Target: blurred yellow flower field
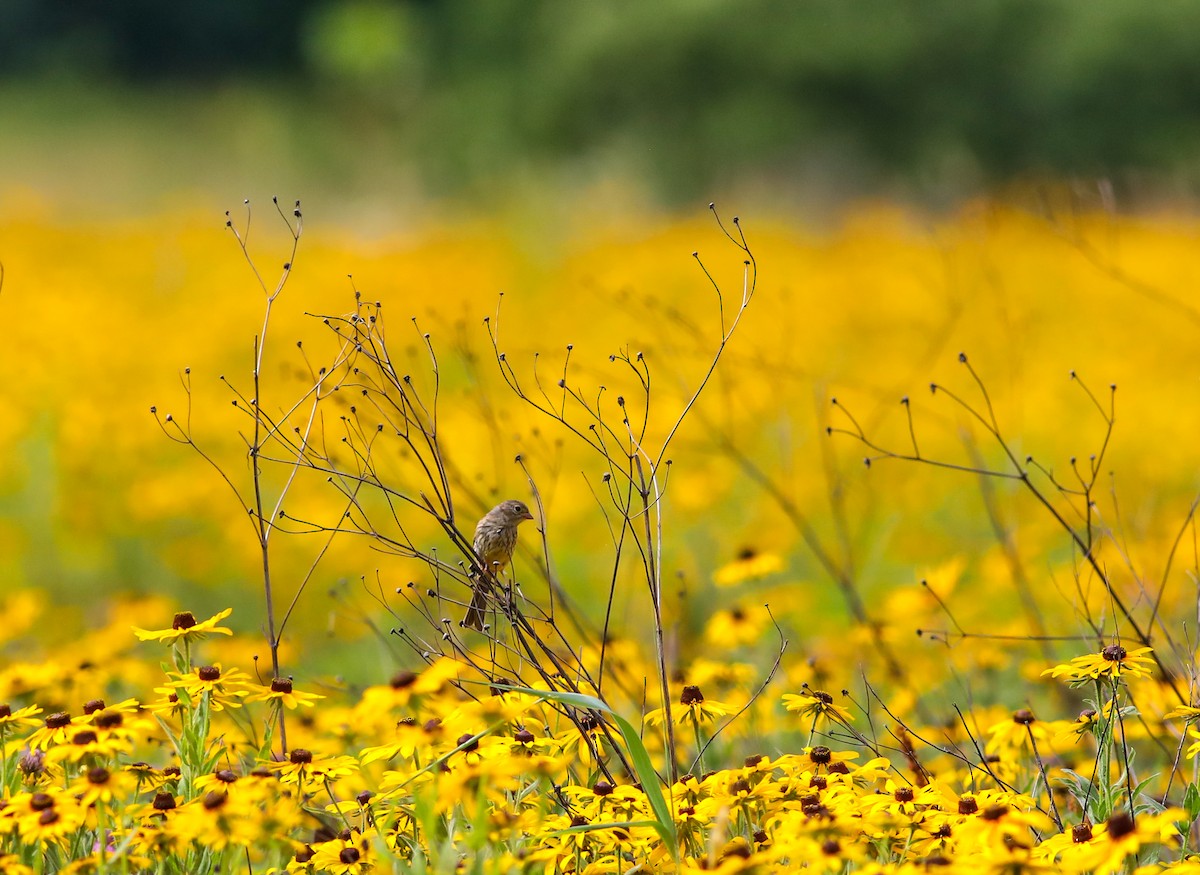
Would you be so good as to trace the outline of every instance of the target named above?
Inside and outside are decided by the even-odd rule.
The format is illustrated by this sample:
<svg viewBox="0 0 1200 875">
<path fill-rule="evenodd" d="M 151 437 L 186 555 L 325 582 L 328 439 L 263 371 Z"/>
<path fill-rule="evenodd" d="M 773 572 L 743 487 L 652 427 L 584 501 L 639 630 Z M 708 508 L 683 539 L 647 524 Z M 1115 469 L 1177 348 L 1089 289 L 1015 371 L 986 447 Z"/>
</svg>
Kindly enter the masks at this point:
<svg viewBox="0 0 1200 875">
<path fill-rule="evenodd" d="M 293 258 L 291 201 L 211 215 L 189 208 L 131 220 L 76 220 L 27 195 L 7 194 L 0 220 L 7 381 L 0 395 L 2 632 L 9 663 L 0 676 L 5 787 L 0 872 L 51 871 L 409 871 L 551 872 L 849 870 L 910 871 L 940 863 L 966 871 L 1187 871 L 1200 809 L 1195 739 L 1196 459 L 1196 220 L 981 202 L 939 218 L 868 204 L 827 229 L 772 216 L 577 218 L 567 227 L 525 227 L 496 219 L 358 234 L 309 215 Z M 463 547 L 482 512 L 508 496 L 536 503 L 512 567 L 496 584 L 486 637 L 457 626 L 475 569 Z M 273 585 L 270 617 L 263 596 L 264 551 Z M 287 277 L 264 322 L 266 295 Z M 255 393 L 256 337 L 265 341 Z"/>
</svg>

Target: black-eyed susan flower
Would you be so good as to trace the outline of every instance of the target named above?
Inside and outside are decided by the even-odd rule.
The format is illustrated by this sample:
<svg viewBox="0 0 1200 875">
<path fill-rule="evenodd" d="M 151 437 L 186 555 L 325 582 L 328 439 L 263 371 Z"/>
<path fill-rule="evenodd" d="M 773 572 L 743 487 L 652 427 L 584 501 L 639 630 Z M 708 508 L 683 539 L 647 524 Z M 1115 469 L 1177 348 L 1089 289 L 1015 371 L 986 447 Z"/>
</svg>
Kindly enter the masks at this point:
<svg viewBox="0 0 1200 875">
<path fill-rule="evenodd" d="M 70 736 L 63 742 L 48 750 L 47 756 L 50 761 L 79 763 L 85 761 L 96 763 L 106 761 L 120 753 L 129 753 L 132 749 L 131 740 L 112 733 L 105 733 L 104 737 L 92 726 L 82 725 L 75 727 Z"/>
<path fill-rule="evenodd" d="M 1183 719 L 1189 723 L 1195 722 L 1200 716 L 1200 707 L 1188 705 L 1175 708 L 1164 715 L 1164 719 Z"/>
<path fill-rule="evenodd" d="M 247 847 L 267 838 L 262 832 L 261 820 L 264 813 L 261 806 L 252 804 L 222 789 L 215 789 L 179 808 L 173 818 L 172 829 L 178 834 L 201 846 L 220 851 L 232 846 Z"/>
<path fill-rule="evenodd" d="M 1153 648 L 1145 647 L 1129 650 L 1119 644 L 1113 644 L 1105 647 L 1098 653 L 1077 657 L 1064 664 L 1060 664 L 1042 672 L 1043 676 L 1048 675 L 1055 678 L 1062 678 L 1073 684 L 1098 679 L 1118 679 L 1124 676 L 1133 677 L 1150 677 L 1155 665 L 1154 661 L 1149 655 Z"/>
<path fill-rule="evenodd" d="M 241 707 L 243 699 L 250 695 L 253 686 L 251 677 L 238 669 L 224 669 L 218 664 L 199 666 L 187 672 L 170 672 L 168 685 L 154 688 L 169 701 L 173 692 L 177 701 L 197 703 L 206 696 L 209 707 L 214 711 Z"/>
<path fill-rule="evenodd" d="M 804 748 L 802 754 L 810 763 L 818 769 L 833 772 L 849 773 L 850 769 L 849 763 L 859 756 L 858 752 L 850 751 L 834 751 L 825 745 L 818 745 Z"/>
<path fill-rule="evenodd" d="M 226 768 L 221 768 L 207 774 L 196 777 L 193 782 L 193 786 L 199 791 L 218 790 L 227 791 L 239 781 L 240 777 L 234 770 Z"/>
<path fill-rule="evenodd" d="M 861 797 L 860 804 L 865 817 L 878 817 L 883 815 L 910 820 L 920 811 L 944 803 L 945 799 L 939 788 L 928 784 L 920 786 L 887 778 L 880 790 L 872 794 L 865 794 Z"/>
<path fill-rule="evenodd" d="M 1187 737 L 1193 740 L 1186 750 L 1184 756 L 1189 759 L 1200 756 L 1200 730 L 1192 726 L 1189 726 L 1186 733 Z"/>
<path fill-rule="evenodd" d="M 26 740 L 27 745 L 34 750 L 45 750 L 67 740 L 82 721 L 75 721 L 68 712 L 59 711 L 49 714 L 43 720 L 43 725 L 31 733 Z"/>
<path fill-rule="evenodd" d="M 94 719 L 99 715 L 106 713 L 117 713 L 125 715 L 135 714 L 142 709 L 138 699 L 130 697 L 111 705 L 106 704 L 103 699 L 94 699 L 84 703 L 82 710 L 84 717 Z"/>
<path fill-rule="evenodd" d="M 835 704 L 832 695 L 822 690 L 805 689 L 797 694 L 784 694 L 782 698 L 786 710 L 797 714 L 802 717 L 811 718 L 814 726 L 822 720 L 838 723 L 850 723 L 850 714 Z"/>
<path fill-rule="evenodd" d="M 1000 721 L 989 728 L 987 732 L 991 739 L 988 748 L 989 752 L 997 754 L 1004 760 L 1014 760 L 1037 747 L 1042 751 L 1047 751 L 1053 739 L 1074 728 L 1074 724 L 1067 721 L 1040 721 L 1028 708 L 1015 711 L 1009 719 Z"/>
<path fill-rule="evenodd" d="M 34 869 L 31 867 L 21 862 L 19 857 L 13 854 L 0 854 L 0 875 L 34 875 Z"/>
<path fill-rule="evenodd" d="M 705 626 L 704 639 L 713 647 L 724 649 L 755 644 L 761 641 L 766 631 L 772 624 L 770 613 L 765 607 L 756 605 L 747 607 L 737 606 L 716 611 Z"/>
<path fill-rule="evenodd" d="M 748 581 L 761 579 L 784 570 L 784 564 L 781 557 L 772 553 L 760 553 L 753 548 L 748 547 L 741 550 L 734 561 L 718 569 L 713 575 L 713 580 L 718 586 L 727 587 Z"/>
<path fill-rule="evenodd" d="M 125 801 L 133 796 L 137 781 L 131 773 L 121 770 L 113 770 L 99 764 L 88 769 L 76 780 L 71 789 L 85 809 L 97 805 L 109 806 L 117 802 Z"/>
<path fill-rule="evenodd" d="M 695 728 L 713 722 L 718 718 L 732 714 L 734 709 L 720 702 L 707 700 L 698 685 L 688 685 L 684 687 L 678 704 L 672 708 L 672 719 L 676 726 L 689 726 Z M 648 712 L 643 719 L 647 726 L 660 726 L 665 718 L 666 708 L 659 708 Z"/>
<path fill-rule="evenodd" d="M 27 802 L 27 810 L 17 816 L 18 831 L 23 841 L 44 847 L 52 845 L 64 846 L 84 823 L 84 812 L 75 799 L 64 794 L 50 794 L 39 792 L 31 795 Z"/>
<path fill-rule="evenodd" d="M 965 797 L 961 801 L 971 800 L 959 809 L 971 812 L 962 817 L 955 828 L 960 848 L 969 847 L 979 852 L 993 852 L 1019 846 L 1028 848 L 1034 845 L 1034 835 L 1049 833 L 1053 828 L 1053 822 L 1048 815 L 1034 807 L 1033 800 L 1026 796 L 989 790 Z"/>
<path fill-rule="evenodd" d="M 137 761 L 124 766 L 124 770 L 133 776 L 137 782 L 139 789 L 146 787 L 153 789 L 158 789 L 168 780 L 161 770 L 144 761 Z"/>
<path fill-rule="evenodd" d="M 269 687 L 259 687 L 251 691 L 246 701 L 251 702 L 267 701 L 280 704 L 290 710 L 294 710 L 301 707 L 312 708 L 318 700 L 325 698 L 323 695 L 298 691 L 294 689 L 293 681 L 286 678 L 274 678 Z"/>
<path fill-rule="evenodd" d="M 18 732 L 26 728 L 36 726 L 43 721 L 37 718 L 42 712 L 42 708 L 36 705 L 29 705 L 13 711 L 10 704 L 0 704 L 0 740 L 8 737 L 11 733 Z"/>
<path fill-rule="evenodd" d="M 413 718 L 407 718 L 398 722 L 395 728 L 393 740 L 387 744 L 364 748 L 360 753 L 361 760 L 364 765 L 381 760 L 391 760 L 398 756 L 406 759 L 414 757 L 418 750 L 428 744 L 428 732 Z"/>
<path fill-rule="evenodd" d="M 555 734 L 552 739 L 564 757 L 571 761 L 578 761 L 590 770 L 596 765 L 596 758 L 606 756 L 610 739 L 603 731 L 599 720 L 590 713 L 583 713 L 578 716 L 578 728 L 573 724 L 567 725 L 565 729 Z"/>
<path fill-rule="evenodd" d="M 314 780 L 335 780 L 356 773 L 358 764 L 354 757 L 341 755 L 329 756 L 314 755 L 310 750 L 296 748 L 290 751 L 286 761 L 270 764 L 278 772 L 280 780 L 286 784 L 304 784 Z"/>
<path fill-rule="evenodd" d="M 317 845 L 311 862 L 317 871 L 330 873 L 330 875 L 358 875 L 371 869 L 374 861 L 370 841 L 359 832 L 346 830 L 337 838 Z"/>
<path fill-rule="evenodd" d="M 1142 813 L 1136 819 L 1126 811 L 1119 811 L 1110 816 L 1105 823 L 1091 828 L 1092 836 L 1071 855 L 1071 862 L 1080 868 L 1076 871 L 1089 871 L 1101 875 L 1122 871 L 1127 860 L 1147 846 L 1168 845 L 1181 838 L 1177 822 L 1186 822 L 1187 818 L 1181 809 L 1168 809 L 1156 814 Z"/>
<path fill-rule="evenodd" d="M 290 873 L 311 873 L 313 870 L 313 859 L 315 855 L 315 851 L 310 844 L 306 844 L 295 851 L 292 857 L 287 863 L 283 871 Z M 268 870 L 268 875 L 273 875 L 280 870 Z"/>
<path fill-rule="evenodd" d="M 181 641 L 193 641 L 200 640 L 211 634 L 233 635 L 232 630 L 218 625 L 224 619 L 232 613 L 232 609 L 228 608 L 203 621 L 197 621 L 192 612 L 180 612 L 175 615 L 171 628 L 162 630 L 145 630 L 133 626 L 133 630 L 138 639 L 144 641 L 160 641 L 171 644 Z"/>
</svg>

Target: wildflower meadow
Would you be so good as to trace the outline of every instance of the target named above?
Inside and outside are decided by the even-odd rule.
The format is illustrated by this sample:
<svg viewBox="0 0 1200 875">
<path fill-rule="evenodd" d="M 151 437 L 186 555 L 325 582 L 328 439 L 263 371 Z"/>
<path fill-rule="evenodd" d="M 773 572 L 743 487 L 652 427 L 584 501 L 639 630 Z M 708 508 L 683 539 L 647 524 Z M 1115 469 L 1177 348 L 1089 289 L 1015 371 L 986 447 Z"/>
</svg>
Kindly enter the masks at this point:
<svg viewBox="0 0 1200 875">
<path fill-rule="evenodd" d="M 1085 193 L 973 202 L 940 217 L 868 203 L 821 229 L 781 216 L 736 216 L 723 204 L 681 215 L 464 218 L 382 231 L 342 227 L 286 197 L 212 211 L 189 204 L 149 217 L 89 219 L 14 193 L 0 219 L 7 380 L 0 396 L 2 601 L 0 605 L 0 873 L 549 873 L 816 872 L 1109 873 L 1200 872 L 1200 776 L 1196 394 L 1196 218 L 1168 213 L 1121 215 Z M 505 498 L 529 507 L 508 568 L 487 568 L 471 545 L 476 521 Z M 484 620 L 462 623 L 474 594 Z"/>
</svg>

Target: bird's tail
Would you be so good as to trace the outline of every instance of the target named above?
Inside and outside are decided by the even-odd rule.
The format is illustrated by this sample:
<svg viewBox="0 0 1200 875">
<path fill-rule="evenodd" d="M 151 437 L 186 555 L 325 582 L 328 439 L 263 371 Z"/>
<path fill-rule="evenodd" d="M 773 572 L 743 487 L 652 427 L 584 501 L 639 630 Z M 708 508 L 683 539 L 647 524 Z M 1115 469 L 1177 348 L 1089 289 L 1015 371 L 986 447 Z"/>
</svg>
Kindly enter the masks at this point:
<svg viewBox="0 0 1200 875">
<path fill-rule="evenodd" d="M 473 588 L 472 597 L 462 624 L 465 627 L 480 631 L 484 630 L 485 612 L 487 605 L 487 593 L 482 582 L 476 582 Z"/>
</svg>

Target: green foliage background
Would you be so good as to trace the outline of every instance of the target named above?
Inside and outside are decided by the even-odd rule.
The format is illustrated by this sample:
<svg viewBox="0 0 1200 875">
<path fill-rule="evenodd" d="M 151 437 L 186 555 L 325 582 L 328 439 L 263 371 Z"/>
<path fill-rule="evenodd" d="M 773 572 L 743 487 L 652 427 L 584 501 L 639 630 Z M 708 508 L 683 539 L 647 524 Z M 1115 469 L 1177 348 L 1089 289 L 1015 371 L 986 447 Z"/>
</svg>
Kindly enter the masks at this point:
<svg viewBox="0 0 1200 875">
<path fill-rule="evenodd" d="M 472 194 L 514 186 L 570 168 L 572 178 L 628 171 L 671 200 L 703 197 L 753 176 L 764 187 L 858 195 L 892 189 L 934 201 L 1027 175 L 1103 174 L 1194 183 L 1200 118 L 1200 8 L 1192 3 L 1047 0 L 792 2 L 785 0 L 561 3 L 539 0 L 484 2 L 405 2 L 381 0 L 157 4 L 126 0 L 96 6 L 17 1 L 0 7 L 0 106 L 17 121 L 24 88 L 49 82 L 78 96 L 99 88 L 154 97 L 214 126 L 262 108 L 252 95 L 266 93 L 278 114 L 260 135 L 302 140 L 312 163 L 330 169 L 351 155 L 413 162 L 418 184 L 440 194 Z M 203 93 L 202 108 L 224 94 L 224 111 L 213 116 L 193 103 Z M 35 100 L 34 124 L 51 101 Z"/>
</svg>

